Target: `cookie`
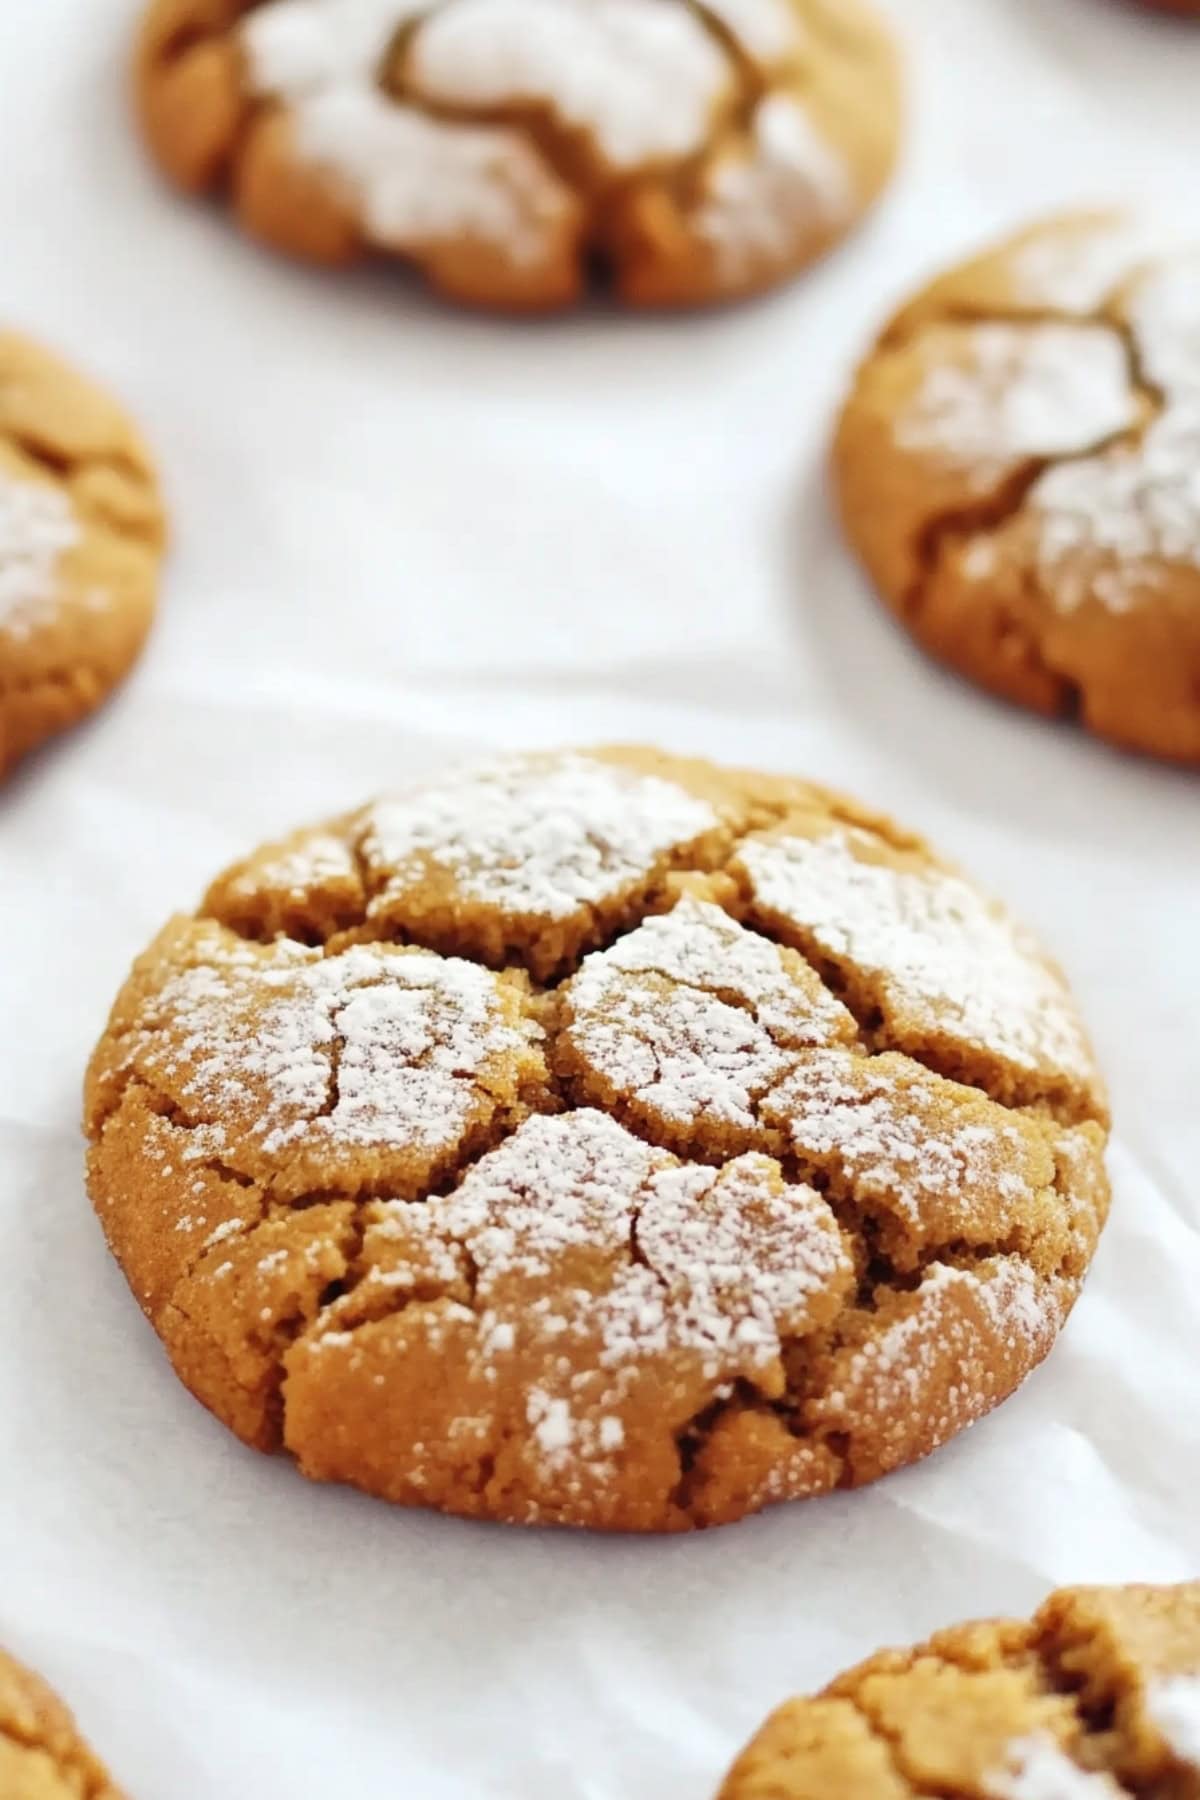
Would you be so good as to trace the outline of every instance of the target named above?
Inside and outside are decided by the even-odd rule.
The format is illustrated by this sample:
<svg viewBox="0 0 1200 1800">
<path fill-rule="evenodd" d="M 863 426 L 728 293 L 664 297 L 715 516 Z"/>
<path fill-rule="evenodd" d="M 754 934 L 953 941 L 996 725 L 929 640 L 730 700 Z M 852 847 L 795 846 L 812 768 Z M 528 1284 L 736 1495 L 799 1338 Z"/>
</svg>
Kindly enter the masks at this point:
<svg viewBox="0 0 1200 1800">
<path fill-rule="evenodd" d="M 1052 1595 L 1031 1622 L 989 1620 L 946 1630 L 914 1650 L 884 1651 L 835 1680 L 818 1697 L 790 1700 L 770 1718 L 731 1770 L 718 1800 L 923 1800 L 934 1794 L 964 1800 L 1196 1800 L 1200 1793 L 1200 1582 L 1170 1587 L 1130 1586 L 1065 1589 Z"/>
<path fill-rule="evenodd" d="M 1193 324 L 1200 301 L 1200 253 L 1171 249 L 1147 227 L 1115 215 L 1079 215 L 1041 223 L 938 279 L 892 320 L 861 368 L 836 433 L 835 476 L 846 533 L 887 603 L 927 649 L 991 691 L 1047 714 L 1078 714 L 1084 726 L 1120 745 L 1191 765 L 1200 761 L 1200 344 Z"/>
<path fill-rule="evenodd" d="M 244 229 L 278 249 L 324 264 L 348 264 L 370 253 L 402 258 L 443 294 L 476 306 L 552 310 L 575 303 L 597 273 L 628 304 L 690 306 L 753 293 L 789 277 L 845 235 L 879 193 L 895 159 L 899 104 L 894 49 L 864 0 L 471 0 L 156 0 L 140 30 L 135 83 L 143 132 L 160 165 L 185 190 L 226 193 Z"/>
<path fill-rule="evenodd" d="M 197 915 L 174 919 L 134 966 L 91 1062 L 86 1097 L 90 1192 L 111 1247 L 184 1382 L 249 1445 L 291 1451 L 307 1476 L 351 1483 L 395 1502 L 508 1521 L 656 1531 L 731 1521 L 770 1502 L 863 1483 L 931 1451 L 1006 1397 L 1047 1352 L 1077 1295 L 1107 1210 L 1104 1092 L 1064 980 L 1021 928 L 907 831 L 814 787 L 633 749 L 511 757 L 448 775 L 256 852 L 215 881 Z"/>
<path fill-rule="evenodd" d="M 82 1739 L 68 1710 L 41 1680 L 0 1650 L 0 1794 L 7 1800 L 122 1800 L 122 1796 Z"/>
<path fill-rule="evenodd" d="M 0 333 L 0 778 L 25 752 L 89 714 L 128 670 L 141 648 L 153 615 L 164 528 L 153 470 L 135 429 L 109 397 L 46 351 L 18 336 Z"/>
</svg>

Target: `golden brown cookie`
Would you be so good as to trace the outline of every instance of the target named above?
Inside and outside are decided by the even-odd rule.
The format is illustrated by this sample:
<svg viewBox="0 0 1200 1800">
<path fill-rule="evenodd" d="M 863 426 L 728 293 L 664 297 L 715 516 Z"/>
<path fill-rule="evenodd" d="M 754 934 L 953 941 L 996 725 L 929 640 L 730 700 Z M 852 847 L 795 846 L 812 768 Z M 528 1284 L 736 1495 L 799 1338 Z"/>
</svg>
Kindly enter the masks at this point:
<svg viewBox="0 0 1200 1800">
<path fill-rule="evenodd" d="M 120 1793 L 78 1733 L 74 1719 L 61 1702 L 42 1681 L 0 1650 L 0 1795 L 5 1800 L 123 1800 Z"/>
<path fill-rule="evenodd" d="M 1150 229 L 1114 215 L 1079 215 L 1039 224 L 937 280 L 894 318 L 861 368 L 837 430 L 835 469 L 845 530 L 887 602 L 926 648 L 994 692 L 1048 714 L 1078 712 L 1086 726 L 1119 744 L 1187 763 L 1200 763 L 1200 339 L 1200 252 L 1166 251 Z"/>
<path fill-rule="evenodd" d="M 141 648 L 153 615 L 164 527 L 153 469 L 135 429 L 108 396 L 43 349 L 13 334 L 0 334 L 0 778 L 22 754 L 92 711 L 129 669 Z"/>
<path fill-rule="evenodd" d="M 927 1453 L 1006 1397 L 1047 1352 L 1077 1295 L 1107 1210 L 1105 1095 L 1063 978 L 1008 916 L 907 832 L 809 785 L 634 750 L 516 756 L 451 774 L 259 851 L 215 881 L 198 915 L 174 920 L 136 963 L 93 1058 L 87 1084 L 90 1190 L 112 1248 L 185 1383 L 250 1445 L 291 1450 L 308 1476 L 350 1482 L 394 1501 L 513 1521 L 659 1531 L 728 1521 L 776 1500 L 862 1483 Z"/>
<path fill-rule="evenodd" d="M 578 301 L 591 274 L 601 274 L 627 303 L 655 306 L 707 303 L 752 293 L 791 275 L 843 237 L 875 198 L 895 160 L 899 103 L 894 48 L 865 0 L 439 0 L 427 7 L 410 0 L 152 0 L 136 50 L 136 87 L 142 127 L 156 158 L 173 179 L 188 190 L 226 192 L 244 228 L 277 248 L 322 263 L 343 264 L 373 252 L 403 258 L 444 294 L 481 307 L 550 309 Z"/>
<path fill-rule="evenodd" d="M 987 1621 L 955 1627 L 908 1651 L 884 1651 L 835 1680 L 818 1697 L 790 1700 L 769 1719 L 727 1776 L 718 1800 L 999 1800 L 1197 1800 L 1200 1795 L 1200 1582 L 1169 1587 L 1068 1588 L 1052 1595 L 1031 1622 Z"/>
</svg>

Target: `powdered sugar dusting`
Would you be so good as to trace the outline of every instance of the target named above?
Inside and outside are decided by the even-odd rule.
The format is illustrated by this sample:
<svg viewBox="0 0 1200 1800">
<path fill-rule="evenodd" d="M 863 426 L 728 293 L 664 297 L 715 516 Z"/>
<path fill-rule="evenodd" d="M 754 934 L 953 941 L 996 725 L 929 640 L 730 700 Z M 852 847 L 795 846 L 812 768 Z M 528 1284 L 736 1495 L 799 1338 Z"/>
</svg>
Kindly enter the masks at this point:
<svg viewBox="0 0 1200 1800">
<path fill-rule="evenodd" d="M 691 9 L 677 0 L 448 0 L 419 29 L 409 54 L 409 71 L 420 92 L 433 100 L 483 108 L 533 102 L 544 105 L 564 124 L 588 131 L 608 164 L 622 171 L 656 159 L 688 156 L 704 145 L 718 103 L 732 88 L 733 73 L 728 58 Z"/>
<path fill-rule="evenodd" d="M 697 230 L 714 248 L 719 269 L 733 282 L 756 268 L 778 267 L 795 255 L 797 245 L 811 234 L 835 226 L 850 216 L 856 199 L 849 167 L 834 146 L 820 133 L 799 100 L 778 93 L 765 99 L 756 110 L 750 143 L 742 154 L 724 157 L 713 166 L 707 178 L 704 197 L 692 220 Z"/>
<path fill-rule="evenodd" d="M 555 257 L 564 232 L 570 232 L 571 196 L 521 133 L 505 128 L 446 123 L 397 102 L 380 84 L 389 51 L 400 28 L 421 10 L 414 0 L 275 0 L 248 13 L 239 29 L 254 92 L 287 103 L 293 114 L 298 147 L 307 159 L 330 172 L 354 197 L 367 237 L 381 246 L 414 253 L 466 237 L 500 248 L 519 265 Z"/>
<path fill-rule="evenodd" d="M 670 782 L 579 755 L 512 757 L 462 771 L 408 796 L 378 803 L 369 813 L 362 848 L 370 867 L 385 880 L 372 910 L 404 897 L 409 886 L 433 868 L 451 876 L 458 892 L 508 914 L 539 919 L 565 919 L 583 907 L 598 905 L 644 879 L 661 858 L 712 831 L 720 822 L 713 808 Z"/>
<path fill-rule="evenodd" d="M 906 448 L 936 452 L 969 466 L 979 486 L 990 486 L 1007 465 L 1023 459 L 1071 454 L 1086 450 L 1132 425 L 1138 417 L 1123 346 L 1117 333 L 1104 325 L 1084 323 L 1014 323 L 990 322 L 954 329 L 960 354 L 939 353 L 912 402 L 897 422 L 897 440 Z"/>
<path fill-rule="evenodd" d="M 987 1391 L 978 1370 L 970 1377 L 968 1367 L 982 1356 L 989 1365 L 1002 1345 L 1014 1371 L 1023 1374 L 1050 1346 L 1061 1323 L 1062 1307 L 1055 1290 L 1022 1261 L 1010 1257 L 978 1270 L 935 1261 L 927 1269 L 915 1294 L 890 1321 L 875 1329 L 859 1348 L 844 1357 L 838 1376 L 838 1387 L 817 1405 L 819 1410 L 861 1426 L 864 1409 L 887 1429 L 889 1417 L 902 1435 L 913 1416 L 920 1416 L 931 1403 L 930 1385 L 940 1365 L 954 1364 L 957 1378 L 944 1394 L 945 1414 L 928 1418 L 939 1443 L 982 1414 L 1006 1389 Z M 979 1327 L 970 1316 L 977 1310 L 992 1341 L 983 1346 Z"/>
<path fill-rule="evenodd" d="M 408 1257 L 407 1241 L 434 1238 L 467 1251 L 475 1273 L 476 1356 L 492 1370 L 490 1385 L 499 1391 L 507 1364 L 527 1383 L 523 1414 L 539 1459 L 552 1470 L 572 1461 L 602 1462 L 622 1449 L 629 1429 L 628 1404 L 642 1380 L 668 1381 L 677 1358 L 685 1358 L 686 1379 L 714 1393 L 741 1377 L 779 1390 L 780 1335 L 800 1333 L 834 1311 L 853 1274 L 827 1203 L 810 1188 L 784 1185 L 775 1163 L 747 1155 L 719 1170 L 683 1163 L 645 1144 L 605 1115 L 586 1109 L 566 1116 L 529 1118 L 504 1145 L 482 1158 L 452 1195 L 422 1204 L 389 1203 L 366 1241 L 367 1255 Z"/>
<path fill-rule="evenodd" d="M 1070 1759 L 1048 1735 L 1040 1734 L 1014 1742 L 1009 1748 L 1006 1769 L 987 1777 L 985 1791 L 996 1800 L 1106 1800 L 1116 1800 L 1124 1791 L 1106 1775 L 1087 1772 Z"/>
<path fill-rule="evenodd" d="M 748 839 L 739 854 L 751 880 L 756 910 L 767 919 L 795 931 L 825 956 L 877 983 L 887 1033 L 897 1042 L 936 1032 L 1030 1072 L 1050 1067 L 1086 1080 L 1092 1077 L 1091 1057 L 1065 986 L 1041 958 L 1031 939 L 1001 910 L 960 877 L 933 864 L 903 866 L 879 859 L 869 835 L 850 827 L 815 837 L 773 836 Z"/>
<path fill-rule="evenodd" d="M 520 1051 L 534 1027 L 517 1028 L 505 1015 L 496 978 L 474 964 L 380 945 L 362 945 L 330 958 L 283 939 L 269 946 L 248 946 L 214 926 L 202 924 L 193 928 L 193 948 L 203 957 L 170 976 L 153 999 L 151 1024 L 135 1042 L 133 1055 L 191 1108 L 220 1115 L 259 1152 L 274 1157 L 291 1146 L 440 1151 L 454 1147 L 479 1103 L 478 1076 L 497 1058 Z"/>
<path fill-rule="evenodd" d="M 255 93 L 289 105 L 301 153 L 340 180 L 354 198 L 368 236 L 379 245 L 418 254 L 467 236 L 520 264 L 533 265 L 575 255 L 577 200 L 525 134 L 507 127 L 431 116 L 425 106 L 472 109 L 487 115 L 533 106 L 585 140 L 610 174 L 687 161 L 701 153 L 740 90 L 740 74 L 717 25 L 763 67 L 795 64 L 806 46 L 799 15 L 782 0 L 712 0 L 709 23 L 687 0 L 449 0 L 428 9 L 411 0 L 271 0 L 251 11 L 238 28 Z M 717 252 L 718 265 L 734 281 L 758 265 L 782 266 L 814 228 L 842 222 L 856 201 L 848 167 L 794 97 L 767 93 L 755 110 L 747 153 L 717 162 L 692 224 Z M 389 60 L 401 66 L 395 91 L 388 91 Z"/>
<path fill-rule="evenodd" d="M 1073 227 L 1056 220 L 1018 249 L 1010 258 L 1010 276 L 1017 298 L 1026 305 L 1087 316 L 1100 310 L 1120 286 L 1141 266 L 1168 251 L 1177 238 L 1163 222 L 1115 216 L 1081 223 Z"/>
<path fill-rule="evenodd" d="M 256 856 L 228 885 L 233 895 L 258 895 L 265 890 L 300 896 L 330 884 L 358 879 L 352 850 L 345 840 L 329 831 L 313 830 L 295 842 Z"/>
<path fill-rule="evenodd" d="M 45 482 L 20 480 L 0 470 L 0 630 L 11 638 L 22 639 L 53 609 L 57 596 L 56 575 L 59 559 L 79 542 L 80 528 L 70 500 L 57 487 Z"/>
<path fill-rule="evenodd" d="M 586 1064 L 622 1095 L 634 1098 L 664 1121 L 686 1126 L 706 1117 L 747 1129 L 754 1128 L 758 1099 L 788 1071 L 798 1046 L 854 1041 L 854 1021 L 807 966 L 787 970 L 775 945 L 740 926 L 715 905 L 685 897 L 669 914 L 651 918 L 608 950 L 589 957 L 567 991 L 569 1014 L 566 1038 Z"/>
<path fill-rule="evenodd" d="M 1187 1765 L 1200 1771 L 1200 1671 L 1194 1674 L 1169 1677 L 1152 1683 L 1146 1694 L 1146 1711 L 1175 1756 Z"/>
<path fill-rule="evenodd" d="M 1006 1110 L 896 1057 L 865 1058 L 834 1049 L 801 1057 L 792 1075 L 765 1101 L 764 1116 L 778 1123 L 796 1153 L 850 1182 L 860 1204 L 882 1203 L 925 1237 L 979 1241 L 999 1236 L 1034 1198 L 1038 1160 Z M 1041 1174 L 1048 1181 L 1053 1169 L 1043 1152 Z"/>
</svg>

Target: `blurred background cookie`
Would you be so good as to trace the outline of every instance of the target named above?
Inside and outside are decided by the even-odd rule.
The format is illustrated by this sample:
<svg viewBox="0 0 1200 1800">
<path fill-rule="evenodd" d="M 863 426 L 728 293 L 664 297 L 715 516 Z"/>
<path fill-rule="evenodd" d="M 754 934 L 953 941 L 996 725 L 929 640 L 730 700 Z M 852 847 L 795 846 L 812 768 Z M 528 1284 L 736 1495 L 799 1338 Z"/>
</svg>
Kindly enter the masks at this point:
<svg viewBox="0 0 1200 1800">
<path fill-rule="evenodd" d="M 1187 763 L 1200 763 L 1200 296 L 1200 252 L 1165 247 L 1156 232 L 1116 215 L 1052 218 L 934 281 L 892 320 L 861 367 L 839 423 L 834 453 L 835 478 L 846 534 L 889 605 L 927 649 L 997 693 L 1048 714 L 1078 713 L 1084 725 L 1116 743 Z"/>
<path fill-rule="evenodd" d="M 41 1680 L 0 1649 L 0 1794 L 7 1800 L 123 1800 L 104 1769 L 80 1737 L 74 1719 L 56 1695 Z"/>
<path fill-rule="evenodd" d="M 633 305 L 684 305 L 723 300 L 771 286 L 802 267 L 850 230 L 879 191 L 894 160 L 898 126 L 897 74 L 892 43 L 861 0 L 468 0 L 418 7 L 412 0 L 153 0 L 137 49 L 137 97 L 144 133 L 162 167 L 184 188 L 225 192 L 246 230 L 282 250 L 325 263 L 347 263 L 371 250 L 402 257 L 445 294 L 483 307 L 554 308 L 574 302 L 595 273 Z"/>
<path fill-rule="evenodd" d="M 768 1720 L 727 1777 L 718 1800 L 918 1800 L 939 1794 L 969 1800 L 1188 1800 L 1200 1794 L 1200 1581 L 1172 1587 L 1129 1586 L 1066 1589 L 1052 1595 L 1031 1622 L 983 1621 L 947 1630 L 912 1650 L 884 1651 L 833 1681 L 819 1696 L 789 1701 Z"/>
<path fill-rule="evenodd" d="M 185 1383 L 248 1444 L 291 1450 L 310 1477 L 349 1482 L 394 1501 L 509 1521 L 657 1531 L 728 1522 L 772 1502 L 864 1483 L 930 1452 L 1008 1396 L 1048 1351 L 1078 1295 L 1107 1211 L 1105 1092 L 1064 980 L 1023 930 L 909 833 L 816 787 L 639 750 L 514 757 L 456 773 L 259 851 L 216 880 L 198 916 L 174 920 L 136 963 L 91 1063 L 87 1099 L 90 1191 L 112 1248 Z"/>
<path fill-rule="evenodd" d="M 0 334 L 0 777 L 27 751 L 92 711 L 126 673 L 141 647 L 153 617 L 165 524 L 154 473 L 140 438 L 126 416 L 106 394 L 42 348 L 14 334 Z"/>
</svg>

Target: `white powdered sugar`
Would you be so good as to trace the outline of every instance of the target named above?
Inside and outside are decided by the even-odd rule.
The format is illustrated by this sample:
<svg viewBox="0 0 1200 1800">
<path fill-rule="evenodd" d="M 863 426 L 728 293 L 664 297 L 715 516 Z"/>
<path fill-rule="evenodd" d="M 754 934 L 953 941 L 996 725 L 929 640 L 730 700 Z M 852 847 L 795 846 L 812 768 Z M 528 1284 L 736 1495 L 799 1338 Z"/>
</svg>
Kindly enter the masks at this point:
<svg viewBox="0 0 1200 1800">
<path fill-rule="evenodd" d="M 1084 316 L 1096 313 L 1141 266 L 1169 252 L 1179 238 L 1163 221 L 1112 216 L 1084 222 L 1073 228 L 1056 220 L 1030 239 L 1010 258 L 1009 273 L 1017 299 L 1025 305 Z"/>
<path fill-rule="evenodd" d="M 352 195 L 368 238 L 386 248 L 416 252 L 466 237 L 500 248 L 515 262 L 532 264 L 554 256 L 571 209 L 571 196 L 523 135 L 512 129 L 443 122 L 391 98 L 381 85 L 384 63 L 400 29 L 421 10 L 414 0 L 275 0 L 250 12 L 239 28 L 254 92 L 291 107 L 300 153 L 342 183 Z"/>
<path fill-rule="evenodd" d="M 758 1100 L 791 1068 L 796 1047 L 854 1040 L 854 1022 L 810 969 L 786 970 L 776 946 L 738 924 L 715 905 L 685 897 L 670 913 L 649 919 L 610 949 L 589 957 L 567 990 L 570 1018 L 566 1037 L 586 1064 L 625 1097 L 634 1098 L 667 1122 L 683 1124 L 710 1117 L 745 1129 L 754 1127 Z"/>
<path fill-rule="evenodd" d="M 719 266 L 730 279 L 736 280 L 758 265 L 767 268 L 786 262 L 806 236 L 848 218 L 855 203 L 854 186 L 846 160 L 818 130 L 799 100 L 778 93 L 763 99 L 754 116 L 751 142 L 744 154 L 727 156 L 714 165 L 707 178 L 704 196 L 691 221 L 700 234 L 713 245 Z"/>
<path fill-rule="evenodd" d="M 627 1431 L 621 1413 L 640 1381 L 662 1379 L 681 1355 L 713 1390 L 740 1377 L 755 1379 L 778 1359 L 781 1334 L 801 1334 L 852 1282 L 851 1266 L 828 1206 L 811 1188 L 783 1185 L 776 1166 L 763 1157 L 743 1156 L 720 1170 L 676 1162 L 596 1111 L 584 1110 L 563 1116 L 529 1118 L 509 1140 L 475 1164 L 454 1194 L 421 1204 L 397 1202 L 382 1206 L 376 1231 L 386 1248 L 432 1237 L 466 1250 L 474 1267 L 478 1357 L 490 1368 L 493 1386 L 510 1358 L 529 1382 L 524 1413 L 540 1458 L 552 1468 L 570 1460 L 600 1461 L 621 1449 Z"/>
<path fill-rule="evenodd" d="M 254 93 L 289 105 L 301 153 L 348 188 L 374 243 L 416 254 L 467 236 L 521 263 L 536 264 L 573 251 L 577 199 L 526 134 L 514 127 L 435 115 L 437 107 L 494 115 L 540 108 L 564 129 L 584 135 L 609 170 L 619 173 L 692 159 L 702 151 L 739 88 L 739 73 L 722 31 L 762 65 L 792 64 L 805 45 L 800 21 L 784 0 L 716 0 L 705 9 L 677 0 L 449 0 L 428 9 L 411 0 L 271 0 L 248 14 L 238 29 Z M 840 221 L 854 206 L 849 169 L 795 99 L 769 94 L 756 109 L 749 154 L 717 164 L 693 223 L 734 277 L 750 264 L 783 262 L 813 226 Z M 391 56 L 403 65 L 396 93 L 384 84 Z"/>
<path fill-rule="evenodd" d="M 788 0 L 699 0 L 705 13 L 716 20 L 737 40 L 744 52 L 761 63 L 773 63 L 793 57 L 807 44 L 807 33 L 797 7 Z"/>
<path fill-rule="evenodd" d="M 807 1054 L 764 1104 L 764 1116 L 780 1125 L 796 1153 L 823 1166 L 834 1165 L 862 1204 L 880 1203 L 915 1227 L 931 1227 L 938 1237 L 978 1241 L 999 1234 L 1007 1217 L 1034 1198 L 1034 1189 L 1028 1169 L 1029 1154 L 1021 1133 L 1003 1109 L 971 1093 L 955 1105 L 951 1086 L 916 1066 L 889 1057 L 872 1059 L 832 1050 Z"/>
<path fill-rule="evenodd" d="M 732 90 L 733 72 L 727 56 L 690 7 L 677 0 L 447 0 L 426 19 L 414 38 L 407 67 L 419 93 L 438 102 L 489 109 L 522 102 L 545 105 L 563 124 L 589 133 L 607 163 L 622 171 L 656 159 L 689 156 L 704 146 L 718 104 Z"/>
<path fill-rule="evenodd" d="M 1094 598 L 1118 613 L 1155 594 L 1168 565 L 1200 574 L 1200 328 L 1200 255 L 1191 254 L 1154 267 L 1141 279 L 1130 297 L 1129 316 L 1145 378 L 1162 392 L 1162 410 L 1139 439 L 1108 454 L 1049 470 L 1031 490 L 1030 502 L 1037 514 L 1038 564 L 1060 610 L 1070 612 Z"/>
<path fill-rule="evenodd" d="M 986 1792 L 995 1800 L 1117 1800 L 1123 1791 L 1106 1775 L 1086 1772 L 1068 1757 L 1048 1735 L 1039 1734 L 1015 1742 L 1008 1748 L 1006 1768 L 991 1775 L 985 1781 Z"/>
<path fill-rule="evenodd" d="M 295 1145 L 436 1150 L 454 1147 L 479 1099 L 477 1077 L 495 1057 L 520 1048 L 523 1040 L 501 1010 L 496 978 L 474 964 L 380 945 L 362 945 L 330 958 L 282 939 L 266 949 L 233 942 L 216 926 L 194 927 L 206 959 L 171 976 L 153 999 L 153 1024 L 141 1043 L 141 1057 L 152 1074 L 155 1064 L 192 1108 L 220 1113 L 256 1147 L 269 1156 Z"/>
<path fill-rule="evenodd" d="M 79 542 L 80 528 L 69 498 L 56 487 L 44 482 L 22 480 L 0 471 L 0 631 L 15 639 L 23 638 L 53 609 L 56 599 L 56 576 L 59 559 Z"/>
<path fill-rule="evenodd" d="M 369 812 L 361 848 L 371 870 L 385 878 L 374 911 L 403 896 L 430 868 L 452 878 L 459 895 L 485 902 L 504 914 L 553 920 L 599 904 L 642 882 L 662 859 L 702 837 L 720 823 L 713 808 L 672 783 L 581 755 L 545 756 L 510 757 L 462 771 L 404 797 L 378 802 Z"/>
<path fill-rule="evenodd" d="M 1148 1689 L 1145 1701 L 1146 1712 L 1176 1758 L 1200 1772 L 1200 1671 L 1194 1674 L 1166 1677 L 1153 1682 Z"/>
<path fill-rule="evenodd" d="M 929 1265 L 914 1296 L 897 1317 L 874 1331 L 840 1368 L 840 1389 L 828 1396 L 828 1409 L 852 1419 L 859 1404 L 904 1419 L 928 1403 L 928 1385 L 940 1363 L 957 1362 L 960 1378 L 945 1394 L 947 1413 L 931 1421 L 941 1437 L 949 1436 L 988 1409 L 989 1395 L 965 1378 L 965 1366 L 972 1355 L 994 1358 L 996 1343 L 1003 1346 L 1020 1370 L 1032 1365 L 1050 1346 L 1061 1323 L 1062 1309 L 1054 1290 L 1021 1261 L 1009 1257 L 987 1269 L 978 1271 L 938 1262 Z M 995 1343 L 981 1344 L 980 1327 L 970 1313 L 978 1310 Z"/>
<path fill-rule="evenodd" d="M 1041 958 L 1031 939 L 998 907 L 960 877 L 935 865 L 899 866 L 877 859 L 872 838 L 853 827 L 815 837 L 779 836 L 749 839 L 739 853 L 750 879 L 756 912 L 811 944 L 822 955 L 877 982 L 888 1040 L 901 1043 L 934 1032 L 1031 1072 L 1050 1067 L 1087 1079 L 1093 1070 L 1085 1038 L 1063 983 Z"/>
<path fill-rule="evenodd" d="M 255 856 L 249 865 L 230 882 L 230 891 L 236 894 L 258 894 L 275 891 L 298 896 L 333 883 L 358 880 L 353 850 L 345 840 L 328 831 L 314 829 L 295 842 Z"/>
<path fill-rule="evenodd" d="M 1120 336 L 1105 325 L 1085 323 L 1017 323 L 993 322 L 955 328 L 963 355 L 934 363 L 897 425 L 897 441 L 906 448 L 936 453 L 971 467 L 980 485 L 991 485 L 1009 463 L 1029 458 L 1060 456 L 1087 451 L 1136 423 L 1137 405 Z"/>
</svg>

